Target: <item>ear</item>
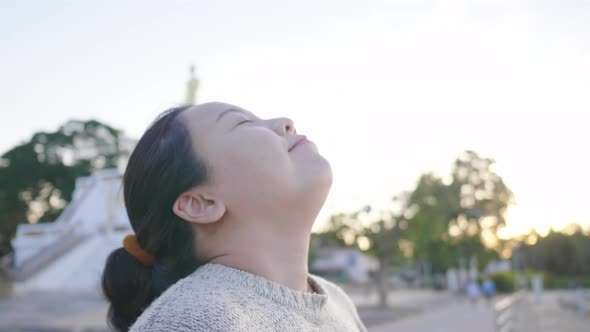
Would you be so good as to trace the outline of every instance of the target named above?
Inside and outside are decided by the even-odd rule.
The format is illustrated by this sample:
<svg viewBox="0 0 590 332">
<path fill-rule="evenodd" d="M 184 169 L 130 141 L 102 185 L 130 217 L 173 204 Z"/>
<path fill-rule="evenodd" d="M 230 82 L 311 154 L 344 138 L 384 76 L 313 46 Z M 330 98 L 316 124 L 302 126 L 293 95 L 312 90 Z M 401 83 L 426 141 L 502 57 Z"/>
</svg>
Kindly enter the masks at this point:
<svg viewBox="0 0 590 332">
<path fill-rule="evenodd" d="M 187 221 L 198 224 L 210 224 L 216 222 L 225 214 L 226 208 L 223 202 L 210 194 L 194 188 L 183 193 L 177 198 L 173 206 L 173 212 L 181 218 Z"/>
</svg>

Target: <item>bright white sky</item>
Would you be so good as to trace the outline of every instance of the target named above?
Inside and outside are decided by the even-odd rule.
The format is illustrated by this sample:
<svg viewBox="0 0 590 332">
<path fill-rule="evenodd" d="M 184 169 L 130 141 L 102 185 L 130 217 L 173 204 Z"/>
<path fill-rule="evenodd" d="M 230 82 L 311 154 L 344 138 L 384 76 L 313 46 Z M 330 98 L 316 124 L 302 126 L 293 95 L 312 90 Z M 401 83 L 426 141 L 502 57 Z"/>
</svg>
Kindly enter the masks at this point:
<svg viewBox="0 0 590 332">
<path fill-rule="evenodd" d="M 241 106 L 263 117 L 288 116 L 294 119 L 299 131 L 315 141 L 334 169 L 334 185 L 317 225 L 333 211 L 357 209 L 367 203 L 383 207 L 393 195 L 412 188 L 421 173 L 428 171 L 447 174 L 455 157 L 467 148 L 497 160 L 497 170 L 516 195 L 519 204 L 511 210 L 504 236 L 528 231 L 533 225 L 541 232 L 573 221 L 590 224 L 589 190 L 590 186 L 589 126 L 590 98 L 590 2 L 579 0 L 531 1 L 501 0 L 453 1 L 402 0 L 398 1 L 213 1 L 22 1 L 0 4 L 0 113 L 0 151 L 5 151 L 39 130 L 53 131 L 66 120 L 96 118 L 126 131 L 131 137 L 138 137 L 158 112 L 183 100 L 189 64 L 195 63 L 201 84 L 198 102 L 223 101 Z"/>
</svg>

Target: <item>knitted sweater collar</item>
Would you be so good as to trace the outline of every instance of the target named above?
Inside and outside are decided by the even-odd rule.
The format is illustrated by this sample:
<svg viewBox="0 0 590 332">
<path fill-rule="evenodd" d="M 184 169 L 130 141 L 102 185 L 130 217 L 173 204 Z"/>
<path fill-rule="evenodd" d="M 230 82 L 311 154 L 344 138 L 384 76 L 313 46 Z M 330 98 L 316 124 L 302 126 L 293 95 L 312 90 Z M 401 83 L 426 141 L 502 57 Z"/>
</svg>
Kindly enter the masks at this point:
<svg viewBox="0 0 590 332">
<path fill-rule="evenodd" d="M 291 307 L 296 310 L 318 312 L 324 307 L 328 299 L 327 292 L 314 277 L 314 276 L 308 273 L 308 282 L 316 293 L 307 292 L 295 290 L 266 278 L 241 270 L 223 265 L 214 263 L 208 263 L 199 267 L 193 274 L 200 279 L 212 281 L 216 283 L 220 283 L 229 287 L 237 287 L 249 290 L 259 295 L 270 299 L 282 305 Z"/>
</svg>

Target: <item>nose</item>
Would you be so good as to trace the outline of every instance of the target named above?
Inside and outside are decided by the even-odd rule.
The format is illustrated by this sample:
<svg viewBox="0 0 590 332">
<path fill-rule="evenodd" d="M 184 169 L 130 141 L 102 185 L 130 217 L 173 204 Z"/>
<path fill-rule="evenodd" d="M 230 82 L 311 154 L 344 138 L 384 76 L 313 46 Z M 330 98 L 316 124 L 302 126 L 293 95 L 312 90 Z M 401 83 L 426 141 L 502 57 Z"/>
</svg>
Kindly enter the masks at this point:
<svg viewBox="0 0 590 332">
<path fill-rule="evenodd" d="M 274 124 L 274 131 L 278 134 L 284 136 L 289 133 L 297 134 L 296 133 L 296 131 L 293 120 L 289 118 L 277 118 Z"/>
</svg>

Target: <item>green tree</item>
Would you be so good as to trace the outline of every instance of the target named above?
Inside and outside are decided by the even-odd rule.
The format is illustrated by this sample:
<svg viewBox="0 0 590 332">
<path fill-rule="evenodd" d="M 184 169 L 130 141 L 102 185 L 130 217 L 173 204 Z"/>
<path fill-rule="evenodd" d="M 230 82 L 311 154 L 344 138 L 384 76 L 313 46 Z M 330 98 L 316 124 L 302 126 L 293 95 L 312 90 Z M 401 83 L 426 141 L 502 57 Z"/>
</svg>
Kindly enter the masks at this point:
<svg viewBox="0 0 590 332">
<path fill-rule="evenodd" d="M 407 221 L 403 216 L 403 202 L 398 212 L 394 209 L 382 211 L 375 211 L 368 205 L 362 209 L 351 213 L 338 213 L 330 217 L 328 231 L 317 235 L 321 238 L 322 245 L 339 246 L 357 246 L 367 254 L 374 256 L 379 261 L 379 268 L 375 275 L 375 279 L 378 290 L 380 307 L 387 306 L 388 287 L 387 282 L 388 270 L 394 264 L 403 261 L 403 249 L 400 245 L 403 241 L 403 235 L 407 225 Z M 398 202 L 399 198 L 394 198 L 394 202 Z"/>
<path fill-rule="evenodd" d="M 485 256 L 490 254 L 482 244 L 487 242 L 487 246 L 493 246 L 497 244 L 497 232 L 500 228 L 505 226 L 505 216 L 507 208 L 514 202 L 513 194 L 504 182 L 501 176 L 496 173 L 494 168 L 495 162 L 492 158 L 484 158 L 472 151 L 466 151 L 455 161 L 452 173 L 452 181 L 450 188 L 452 195 L 458 199 L 452 208 L 454 212 L 450 224 L 449 230 L 459 241 L 461 255 L 467 258 L 473 256 Z M 479 259 L 480 265 L 483 260 Z"/>
<path fill-rule="evenodd" d="M 449 223 L 454 215 L 457 197 L 453 196 L 449 186 L 445 185 L 442 180 L 431 173 L 427 173 L 421 176 L 415 188 L 410 195 L 408 201 L 408 216 L 409 220 L 408 237 L 412 244 L 412 258 L 418 261 L 425 261 L 431 263 L 435 271 L 443 270 L 456 264 L 458 257 L 458 250 L 450 241 L 450 237 L 448 233 Z"/>
<path fill-rule="evenodd" d="M 512 201 L 513 194 L 504 183 L 502 179 L 494 170 L 494 160 L 481 157 L 472 151 L 466 151 L 455 161 L 448 181 L 445 181 L 431 173 L 422 174 L 407 201 L 406 217 L 409 221 L 408 238 L 412 246 L 412 259 L 429 263 L 435 272 L 441 272 L 458 264 L 461 259 L 465 261 L 472 256 L 477 257 L 481 268 L 489 259 L 498 257 L 496 250 L 491 249 L 498 241 L 496 234 L 498 229 L 505 224 L 504 216 L 507 208 Z"/>
<path fill-rule="evenodd" d="M 93 171 L 98 169 L 121 166 L 125 163 L 135 142 L 125 137 L 123 132 L 103 123 L 94 120 L 86 121 L 73 120 L 66 123 L 54 132 L 39 132 L 34 134 L 29 141 L 12 148 L 0 157 L 0 256 L 11 251 L 10 240 L 14 235 L 18 223 L 50 222 L 57 218 L 63 209 L 71 199 L 77 177 L 89 175 Z"/>
<path fill-rule="evenodd" d="M 558 232 L 552 231 L 544 237 L 539 237 L 536 233 L 532 232 L 527 239 L 530 238 L 537 240 L 523 242 L 519 248 L 517 249 L 523 261 L 525 267 L 552 273 L 558 276 L 567 276 L 590 275 L 590 235 L 585 234 L 579 225 L 571 224 L 562 232 Z"/>
<path fill-rule="evenodd" d="M 497 229 L 505 223 L 504 217 L 505 211 L 512 200 L 512 193 L 493 169 L 494 160 L 480 157 L 474 152 L 467 151 L 455 161 L 448 183 L 431 173 L 422 174 L 412 192 L 406 192 L 394 199 L 392 208 L 386 211 L 372 211 L 370 206 L 352 213 L 342 213 L 333 215 L 329 222 L 329 230 L 320 234 L 324 245 L 359 245 L 364 242 L 369 244 L 366 253 L 374 255 L 379 260 L 381 268 L 376 277 L 380 292 L 381 305 L 385 304 L 387 295 L 385 278 L 388 268 L 409 258 L 432 267 L 433 272 L 441 272 L 458 265 L 461 259 L 465 261 L 472 256 L 477 257 L 480 269 L 490 259 L 498 257 L 497 251 L 483 244 L 487 236 L 495 237 Z"/>
<path fill-rule="evenodd" d="M 483 158 L 473 151 L 467 151 L 455 161 L 452 173 L 452 182 L 450 186 L 453 197 L 459 198 L 453 202 L 454 215 L 451 224 L 458 226 L 459 233 L 470 235 L 480 235 L 483 229 L 490 230 L 494 236 L 498 229 L 505 225 L 505 214 L 508 207 L 514 201 L 513 194 L 494 169 L 495 160 L 488 158 Z"/>
</svg>

